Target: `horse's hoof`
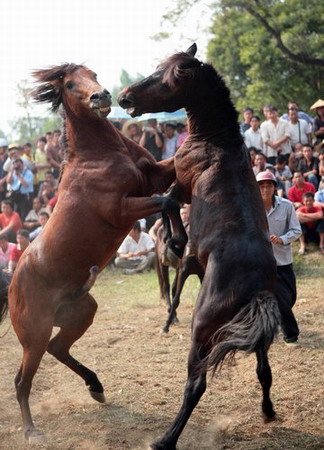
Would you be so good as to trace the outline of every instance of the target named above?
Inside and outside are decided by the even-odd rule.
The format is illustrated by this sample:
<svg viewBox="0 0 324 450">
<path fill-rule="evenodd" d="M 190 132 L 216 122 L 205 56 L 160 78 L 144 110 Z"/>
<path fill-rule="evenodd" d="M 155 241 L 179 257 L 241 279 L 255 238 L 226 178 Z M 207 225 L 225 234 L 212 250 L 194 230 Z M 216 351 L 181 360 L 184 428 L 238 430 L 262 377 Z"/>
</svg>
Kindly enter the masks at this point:
<svg viewBox="0 0 324 450">
<path fill-rule="evenodd" d="M 32 429 L 26 433 L 26 437 L 30 445 L 35 445 L 43 443 L 46 441 L 46 438 L 44 434 L 40 430 L 36 429 Z"/>
<path fill-rule="evenodd" d="M 276 414 L 273 414 L 275 415 L 268 417 L 270 416 L 266 416 L 264 413 L 263 415 L 263 420 L 264 424 L 270 423 L 276 420 Z"/>
<path fill-rule="evenodd" d="M 173 325 L 174 324 L 178 324 L 179 323 L 179 319 L 176 317 L 175 316 L 172 320 Z"/>
<path fill-rule="evenodd" d="M 98 402 L 103 404 L 107 402 L 106 401 L 104 393 L 100 393 L 89 390 L 91 397 Z"/>
<path fill-rule="evenodd" d="M 160 334 L 168 334 L 169 330 L 169 327 L 165 326 L 161 329 Z"/>
</svg>

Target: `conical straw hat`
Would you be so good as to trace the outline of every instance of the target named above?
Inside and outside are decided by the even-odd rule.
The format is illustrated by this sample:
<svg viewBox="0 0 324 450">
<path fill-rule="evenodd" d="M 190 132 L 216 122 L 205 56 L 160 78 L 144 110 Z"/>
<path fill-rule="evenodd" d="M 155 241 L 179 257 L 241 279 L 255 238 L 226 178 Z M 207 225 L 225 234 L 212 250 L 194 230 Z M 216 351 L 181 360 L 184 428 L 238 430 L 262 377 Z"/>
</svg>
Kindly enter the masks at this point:
<svg viewBox="0 0 324 450">
<path fill-rule="evenodd" d="M 310 108 L 312 110 L 317 108 L 324 107 L 324 100 L 320 99 L 316 101 Z"/>
</svg>

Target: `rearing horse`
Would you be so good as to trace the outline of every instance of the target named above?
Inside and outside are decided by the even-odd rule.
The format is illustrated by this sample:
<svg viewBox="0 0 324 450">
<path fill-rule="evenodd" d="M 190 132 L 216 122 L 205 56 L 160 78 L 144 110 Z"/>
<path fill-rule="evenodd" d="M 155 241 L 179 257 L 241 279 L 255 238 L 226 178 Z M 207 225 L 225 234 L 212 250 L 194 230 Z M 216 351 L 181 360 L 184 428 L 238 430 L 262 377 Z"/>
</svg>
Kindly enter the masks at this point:
<svg viewBox="0 0 324 450">
<path fill-rule="evenodd" d="M 184 232 L 178 208 L 161 196 L 151 197 L 152 194 L 165 192 L 176 177 L 172 159 L 159 163 L 144 149 L 123 136 L 106 118 L 110 110 L 111 98 L 109 92 L 101 87 L 92 71 L 81 65 L 65 64 L 46 70 L 40 70 L 34 73 L 39 85 L 33 95 L 37 102 L 51 102 L 54 111 L 62 104 L 63 109 L 66 159 L 59 187 L 57 204 L 44 230 L 26 250 L 18 263 L 9 290 L 9 308 L 13 326 L 23 348 L 22 364 L 15 380 L 18 401 L 21 409 L 25 435 L 29 441 L 40 439 L 43 434 L 34 427 L 29 404 L 29 396 L 33 378 L 46 350 L 81 377 L 89 388 L 91 396 L 99 402 L 104 402 L 103 388 L 95 373 L 74 359 L 70 354 L 69 349 L 85 332 L 91 324 L 97 309 L 97 303 L 89 293 L 98 273 L 109 261 L 137 219 L 171 208 L 174 224 L 180 232 Z M 59 332 L 51 339 L 52 327 L 60 327 Z M 0 305 L 0 311 L 5 312 L 4 304 Z"/>
<path fill-rule="evenodd" d="M 275 296 L 276 266 L 268 236 L 266 218 L 260 194 L 238 126 L 238 115 L 230 99 L 230 93 L 222 79 L 211 65 L 202 62 L 195 58 L 196 48 L 194 43 L 186 52 L 175 54 L 160 64 L 155 73 L 123 90 L 118 99 L 121 106 L 134 116 L 147 112 L 172 111 L 185 107 L 189 121 L 189 136 L 175 155 L 177 183 L 171 195 L 185 203 L 191 203 L 190 224 L 191 241 L 195 255 L 205 269 L 205 274 L 199 294 L 192 322 L 192 341 L 188 365 L 188 377 L 182 406 L 172 425 L 162 438 L 151 446 L 155 449 L 174 450 L 179 437 L 186 423 L 206 388 L 206 374 L 209 367 L 214 374 L 226 359 L 232 359 L 236 351 L 255 352 L 257 357 L 257 374 L 263 390 L 262 410 L 265 421 L 274 420 L 275 414 L 270 398 L 271 374 L 267 353 L 278 327 L 280 316 Z"/>
</svg>

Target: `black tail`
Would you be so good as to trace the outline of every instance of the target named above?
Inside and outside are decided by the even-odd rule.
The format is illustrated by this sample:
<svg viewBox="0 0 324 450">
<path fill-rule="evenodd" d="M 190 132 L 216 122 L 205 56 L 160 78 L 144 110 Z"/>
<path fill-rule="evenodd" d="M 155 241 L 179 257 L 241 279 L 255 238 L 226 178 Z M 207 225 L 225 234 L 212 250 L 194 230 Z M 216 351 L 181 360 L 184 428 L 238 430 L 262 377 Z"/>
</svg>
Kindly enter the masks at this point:
<svg viewBox="0 0 324 450">
<path fill-rule="evenodd" d="M 239 311 L 234 318 L 219 329 L 212 337 L 213 347 L 207 358 L 207 363 L 212 372 L 213 376 L 219 367 L 220 369 L 224 362 L 233 362 L 236 352 L 239 350 L 249 354 L 259 349 L 263 349 L 267 351 L 276 336 L 280 322 L 280 314 L 277 301 L 271 292 L 260 292 L 258 295 L 253 297 L 250 302 Z"/>
<path fill-rule="evenodd" d="M 7 274 L 0 270 L 0 323 L 3 321 L 6 316 L 8 309 L 8 288 L 10 283 L 11 277 Z"/>
</svg>

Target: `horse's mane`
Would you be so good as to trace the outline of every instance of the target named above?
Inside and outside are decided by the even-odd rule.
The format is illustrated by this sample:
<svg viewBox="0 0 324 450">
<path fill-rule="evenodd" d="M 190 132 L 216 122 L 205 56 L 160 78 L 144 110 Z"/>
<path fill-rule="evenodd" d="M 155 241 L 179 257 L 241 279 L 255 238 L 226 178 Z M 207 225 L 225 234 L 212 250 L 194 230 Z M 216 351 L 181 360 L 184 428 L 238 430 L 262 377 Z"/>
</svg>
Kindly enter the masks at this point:
<svg viewBox="0 0 324 450">
<path fill-rule="evenodd" d="M 231 99 L 230 92 L 223 79 L 211 64 L 203 62 L 185 52 L 174 54 L 165 60 L 158 66 L 157 70 L 161 70 L 164 72 L 162 82 L 167 84 L 171 89 L 175 89 L 188 79 L 188 86 L 199 87 L 199 97 L 205 101 L 207 109 L 211 105 L 217 105 L 212 116 L 208 114 L 205 124 L 207 125 L 208 121 L 213 121 L 214 123 L 223 124 L 223 129 L 220 125 L 217 130 L 228 129 L 229 126 L 233 128 L 230 134 L 232 140 L 237 135 L 238 142 L 238 146 L 242 144 L 238 126 L 238 114 Z"/>
<path fill-rule="evenodd" d="M 59 66 L 53 66 L 47 69 L 37 70 L 32 72 L 32 74 L 36 80 L 36 82 L 41 83 L 40 85 L 31 92 L 31 95 L 34 100 L 39 103 L 47 102 L 51 102 L 52 104 L 51 108 L 53 112 L 57 111 L 59 107 L 62 102 L 62 94 L 61 89 L 59 89 L 57 81 L 63 79 L 67 75 L 72 73 L 82 66 L 71 63 L 64 63 Z"/>
</svg>

